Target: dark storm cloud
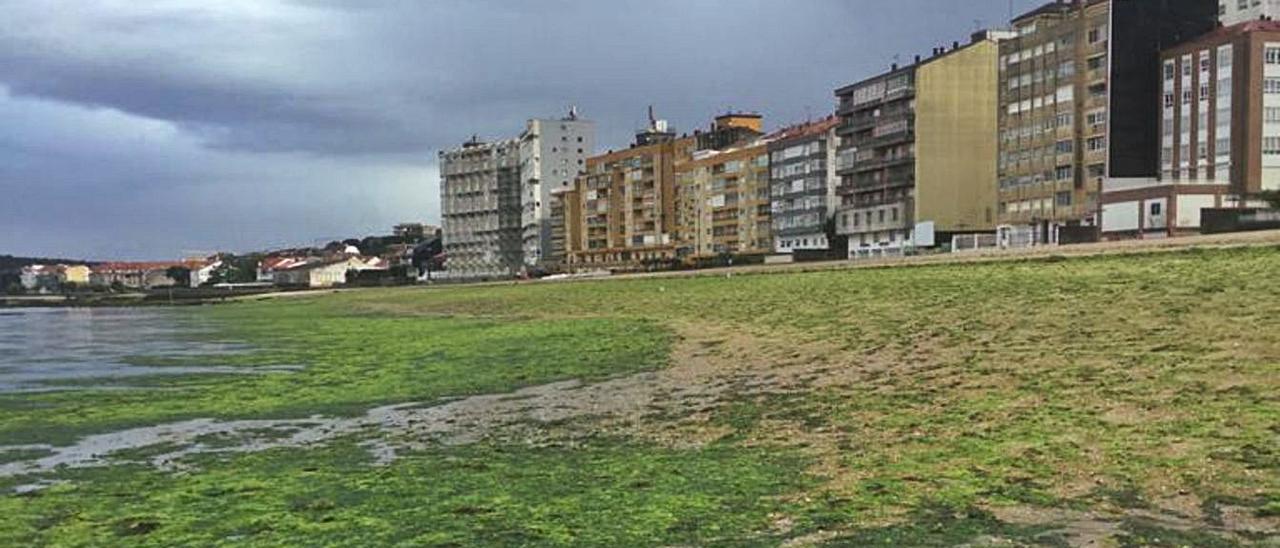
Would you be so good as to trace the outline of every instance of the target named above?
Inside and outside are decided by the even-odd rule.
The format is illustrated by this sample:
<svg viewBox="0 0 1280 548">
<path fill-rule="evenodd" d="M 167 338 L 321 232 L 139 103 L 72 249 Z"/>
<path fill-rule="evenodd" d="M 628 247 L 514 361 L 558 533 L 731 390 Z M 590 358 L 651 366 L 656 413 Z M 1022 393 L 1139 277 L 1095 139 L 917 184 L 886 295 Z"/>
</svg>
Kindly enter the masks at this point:
<svg viewBox="0 0 1280 548">
<path fill-rule="evenodd" d="M 832 109 L 831 89 L 884 69 L 897 56 L 899 61 L 1008 19 L 1008 0 L 839 0 L 459 1 L 219 0 L 98 1 L 0 0 L 0 92 L 0 109 L 27 114 L 0 127 L 0 183 L 19 188 L 30 203 L 58 203 L 59 223 L 75 225 L 78 218 L 102 218 L 94 233 L 127 235 L 129 254 L 155 240 L 155 255 L 192 247 L 249 246 L 324 232 L 338 234 L 435 214 L 434 152 L 476 134 L 493 138 L 516 134 L 528 117 L 557 115 L 573 104 L 599 125 L 601 147 L 623 147 L 651 104 L 683 131 L 705 124 L 711 115 L 729 108 L 760 110 L 772 126 L 824 115 Z M 9 204 L 0 206 L 10 237 L 0 233 L 0 250 L 58 247 L 78 254 L 83 247 Z M 259 188 L 260 200 L 213 214 L 187 204 L 212 187 Z M 180 210 L 192 220 L 177 233 L 151 237 L 136 227 Z M 327 209 L 354 190 L 357 202 L 376 202 L 354 217 Z M 227 219 L 263 232 L 229 237 L 215 228 Z M 274 210 L 293 217 L 259 228 L 257 218 Z M 300 202 L 278 188 L 310 188 L 310 200 Z M 13 238 L 15 218 L 37 228 L 18 227 L 31 238 Z M 1029 8 L 1030 0 L 1017 0 L 1015 9 Z"/>
</svg>

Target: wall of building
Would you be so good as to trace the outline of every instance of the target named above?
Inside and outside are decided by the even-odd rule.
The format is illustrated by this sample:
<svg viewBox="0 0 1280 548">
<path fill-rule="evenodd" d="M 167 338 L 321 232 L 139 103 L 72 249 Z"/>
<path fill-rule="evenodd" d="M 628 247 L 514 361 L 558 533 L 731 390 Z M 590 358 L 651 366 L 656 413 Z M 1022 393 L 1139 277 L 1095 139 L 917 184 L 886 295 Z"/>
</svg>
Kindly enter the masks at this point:
<svg viewBox="0 0 1280 548">
<path fill-rule="evenodd" d="M 1160 109 L 1154 99 L 1160 95 L 1160 51 L 1208 33 L 1216 27 L 1218 15 L 1215 2 L 1204 0 L 1111 0 L 1111 21 L 1108 27 L 1110 54 L 1108 149 L 1108 176 L 1113 178 L 1156 177 L 1160 170 L 1160 159 L 1158 155 Z"/>
<path fill-rule="evenodd" d="M 838 138 L 834 132 L 839 119 L 833 118 L 792 129 L 799 135 L 788 136 L 785 129 L 781 138 L 769 143 L 772 226 L 775 253 L 791 253 L 797 250 L 827 250 L 830 244 L 825 229 L 837 206 L 836 188 L 840 182 L 836 172 L 836 153 Z"/>
<path fill-rule="evenodd" d="M 575 118 L 530 120 L 521 139 L 520 151 L 522 191 L 522 250 L 525 267 L 532 268 L 545 265 L 551 244 L 550 205 L 552 191 L 571 188 L 576 178 L 586 171 L 586 159 L 594 153 L 595 139 L 595 126 L 593 122 Z"/>
<path fill-rule="evenodd" d="M 687 156 L 696 142 L 691 138 L 661 139 L 654 143 L 587 158 L 587 173 L 577 179 L 576 251 L 570 253 L 570 262 L 577 268 L 639 269 L 647 261 L 675 260 L 676 198 L 674 167 L 679 157 Z"/>
<path fill-rule="evenodd" d="M 473 280 L 507 278 L 515 276 L 524 269 L 522 230 L 520 148 L 517 139 L 493 143 L 473 143 L 440 154 L 443 244 L 446 255 L 446 271 L 440 274 L 444 279 Z"/>
<path fill-rule="evenodd" d="M 675 169 L 679 199 L 677 215 L 681 230 L 676 245 L 680 256 L 692 258 L 706 258 L 724 254 L 764 254 L 772 251 L 770 217 L 768 148 L 762 140 L 725 151 L 708 151 L 692 160 L 678 164 Z"/>
<path fill-rule="evenodd" d="M 915 222 L 935 222 L 935 229 L 940 232 L 990 231 L 995 229 L 997 140 L 998 68 L 999 51 L 996 42 L 983 40 L 926 63 L 917 70 L 916 127 L 916 158 Z"/>
<path fill-rule="evenodd" d="M 1264 17 L 1275 19 L 1280 16 L 1280 0 L 1219 0 L 1220 14 L 1220 19 L 1223 25 L 1229 26 L 1252 20 L 1258 20 Z"/>
</svg>

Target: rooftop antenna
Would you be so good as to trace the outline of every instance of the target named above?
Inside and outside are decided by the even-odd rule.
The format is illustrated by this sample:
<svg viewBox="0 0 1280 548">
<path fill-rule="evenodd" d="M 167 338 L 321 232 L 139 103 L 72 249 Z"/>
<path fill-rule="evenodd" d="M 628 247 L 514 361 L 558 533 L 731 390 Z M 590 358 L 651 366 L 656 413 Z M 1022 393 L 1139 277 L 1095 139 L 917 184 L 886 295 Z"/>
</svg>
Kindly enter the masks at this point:
<svg viewBox="0 0 1280 548">
<path fill-rule="evenodd" d="M 654 108 L 652 104 L 648 106 L 648 112 L 649 128 L 656 130 L 656 118 L 654 112 Z"/>
<path fill-rule="evenodd" d="M 568 116 L 569 120 L 578 120 L 578 111 L 576 105 L 570 105 Z"/>
</svg>

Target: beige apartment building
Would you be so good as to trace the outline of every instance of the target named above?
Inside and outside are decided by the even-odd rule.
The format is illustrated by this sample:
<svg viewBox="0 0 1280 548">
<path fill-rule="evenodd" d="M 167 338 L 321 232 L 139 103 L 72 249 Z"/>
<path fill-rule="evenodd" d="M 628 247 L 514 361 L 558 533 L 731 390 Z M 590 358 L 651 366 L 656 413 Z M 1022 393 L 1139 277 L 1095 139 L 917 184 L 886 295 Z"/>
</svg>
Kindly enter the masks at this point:
<svg viewBox="0 0 1280 548">
<path fill-rule="evenodd" d="M 769 161 L 767 142 L 758 138 L 721 150 L 696 151 L 692 159 L 677 165 L 678 219 L 677 254 L 683 259 L 697 262 L 725 255 L 761 255 L 770 253 L 772 249 Z"/>
<path fill-rule="evenodd" d="M 568 266 L 571 270 L 593 269 L 636 270 L 643 268 L 646 263 L 667 262 L 676 260 L 674 233 L 676 229 L 675 194 L 675 166 L 677 159 L 689 157 L 697 141 L 692 137 L 677 138 L 668 128 L 666 122 L 651 118 L 649 128 L 637 133 L 635 143 L 628 149 L 591 157 L 586 160 L 586 173 L 575 180 L 578 215 L 565 217 L 578 220 L 578 229 L 566 232 L 575 240 L 566 246 Z"/>
</svg>

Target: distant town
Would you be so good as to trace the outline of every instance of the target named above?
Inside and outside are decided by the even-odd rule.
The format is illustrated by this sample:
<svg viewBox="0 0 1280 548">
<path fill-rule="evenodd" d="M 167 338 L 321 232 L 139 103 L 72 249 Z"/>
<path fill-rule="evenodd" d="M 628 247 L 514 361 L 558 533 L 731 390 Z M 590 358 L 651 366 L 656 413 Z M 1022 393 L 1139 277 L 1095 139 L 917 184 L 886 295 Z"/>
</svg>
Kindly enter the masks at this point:
<svg viewBox="0 0 1280 548">
<path fill-rule="evenodd" d="M 6 294 L 67 295 L 185 289 L 256 290 L 275 288 L 322 288 L 343 285 L 395 285 L 413 282 L 440 268 L 441 244 L 439 227 L 420 223 L 403 223 L 393 227 L 390 235 L 333 241 L 322 247 L 291 248 L 240 254 L 223 253 L 165 262 L 75 262 L 0 256 L 0 291 Z"/>
<path fill-rule="evenodd" d="M 572 107 L 561 117 L 528 119 L 523 132 L 495 140 L 472 139 L 439 154 L 441 225 L 399 224 L 390 235 L 333 242 L 321 248 L 288 249 L 143 263 L 16 260 L 0 264 L 0 292 L 50 294 L 80 291 L 116 292 L 168 288 L 291 288 L 509 280 L 757 264 L 863 259 L 1022 248 L 1280 227 L 1280 29 L 1275 2 L 1069 0 L 1052 2 L 1013 18 L 1008 25 L 949 41 L 833 91 L 834 107 L 824 116 L 767 130 L 762 114 L 744 111 L 721 112 L 701 128 L 681 133 L 648 106 L 648 122 L 626 149 L 597 151 L 595 124 Z"/>
</svg>

